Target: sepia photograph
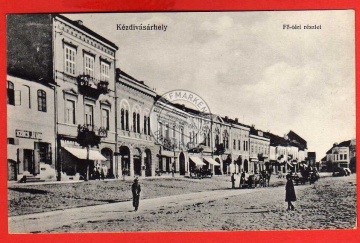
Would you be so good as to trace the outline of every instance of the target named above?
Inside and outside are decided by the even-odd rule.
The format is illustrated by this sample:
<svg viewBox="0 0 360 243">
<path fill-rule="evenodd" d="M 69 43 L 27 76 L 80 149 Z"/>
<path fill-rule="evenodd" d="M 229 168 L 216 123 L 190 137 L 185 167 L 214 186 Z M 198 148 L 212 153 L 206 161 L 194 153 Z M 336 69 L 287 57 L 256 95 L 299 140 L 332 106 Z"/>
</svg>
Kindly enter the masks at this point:
<svg viewBox="0 0 360 243">
<path fill-rule="evenodd" d="M 357 230 L 355 27 L 355 10 L 308 10 L 301 11 L 116 12 L 98 13 L 10 13 L 6 15 L 7 147 L 7 190 L 8 234 L 20 234 L 155 232 L 201 232 L 319 230 Z"/>
</svg>

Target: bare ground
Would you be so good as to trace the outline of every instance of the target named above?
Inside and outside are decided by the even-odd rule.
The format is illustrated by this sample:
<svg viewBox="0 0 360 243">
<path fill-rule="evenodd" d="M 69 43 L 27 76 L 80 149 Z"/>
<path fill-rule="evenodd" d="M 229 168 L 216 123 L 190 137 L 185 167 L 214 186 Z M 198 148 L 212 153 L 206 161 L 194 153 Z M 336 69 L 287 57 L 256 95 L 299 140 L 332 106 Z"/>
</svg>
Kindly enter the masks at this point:
<svg viewBox="0 0 360 243">
<path fill-rule="evenodd" d="M 46 232 L 106 232 L 147 231 L 233 231 L 256 230 L 291 230 L 314 229 L 351 229 L 356 227 L 356 174 L 349 177 L 322 178 L 314 185 L 301 185 L 295 187 L 298 199 L 295 205 L 296 211 L 286 211 L 285 194 L 283 187 L 279 188 L 274 187 L 257 189 L 250 193 L 189 204 L 183 203 L 173 206 L 163 206 L 159 208 L 142 210 L 126 215 L 117 219 L 105 220 L 96 220 L 64 226 Z M 189 188 L 195 189 L 199 185 L 191 186 L 187 183 Z M 223 180 L 224 186 L 228 186 L 229 182 Z M 175 188 L 172 192 L 179 191 Z"/>
</svg>

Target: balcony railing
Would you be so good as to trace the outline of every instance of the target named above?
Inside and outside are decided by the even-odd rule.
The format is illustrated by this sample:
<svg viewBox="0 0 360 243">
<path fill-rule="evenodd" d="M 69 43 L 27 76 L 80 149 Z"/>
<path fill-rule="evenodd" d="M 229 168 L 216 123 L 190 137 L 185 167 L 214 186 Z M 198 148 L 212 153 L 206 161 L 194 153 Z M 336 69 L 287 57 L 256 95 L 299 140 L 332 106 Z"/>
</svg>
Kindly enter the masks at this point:
<svg viewBox="0 0 360 243">
<path fill-rule="evenodd" d="M 80 75 L 75 79 L 77 80 L 79 93 L 85 96 L 91 97 L 97 99 L 100 95 L 101 94 L 105 94 L 109 92 L 108 87 L 109 83 L 106 81 L 99 81 L 95 79 L 89 75 Z"/>
</svg>

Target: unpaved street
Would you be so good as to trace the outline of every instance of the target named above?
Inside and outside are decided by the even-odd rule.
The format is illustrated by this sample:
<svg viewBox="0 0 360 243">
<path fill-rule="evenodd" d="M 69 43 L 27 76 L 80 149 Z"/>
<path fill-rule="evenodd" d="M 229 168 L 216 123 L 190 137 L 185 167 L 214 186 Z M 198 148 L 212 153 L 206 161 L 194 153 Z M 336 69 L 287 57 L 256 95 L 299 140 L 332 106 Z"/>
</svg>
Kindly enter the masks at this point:
<svg viewBox="0 0 360 243">
<path fill-rule="evenodd" d="M 9 232 L 13 233 L 38 232 L 109 232 L 139 231 L 200 231 L 255 230 L 308 229 L 335 229 L 354 228 L 356 224 L 356 174 L 349 177 L 323 178 L 314 185 L 295 186 L 298 200 L 295 204 L 296 211 L 286 211 L 286 204 L 284 200 L 285 191 L 283 186 L 266 188 L 235 190 L 226 189 L 206 191 L 141 200 L 139 212 L 134 212 L 130 201 L 103 205 L 70 209 L 37 214 L 9 217 Z"/>
</svg>

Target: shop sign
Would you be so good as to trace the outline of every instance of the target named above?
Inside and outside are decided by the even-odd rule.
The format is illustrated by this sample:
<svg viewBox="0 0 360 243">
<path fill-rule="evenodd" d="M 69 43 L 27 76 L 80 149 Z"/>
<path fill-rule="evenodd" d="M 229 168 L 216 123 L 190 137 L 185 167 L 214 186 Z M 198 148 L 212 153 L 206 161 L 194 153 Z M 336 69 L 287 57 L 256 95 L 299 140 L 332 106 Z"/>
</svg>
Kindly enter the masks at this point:
<svg viewBox="0 0 360 243">
<path fill-rule="evenodd" d="M 42 133 L 40 132 L 28 131 L 24 130 L 20 130 L 16 129 L 16 137 L 24 138 L 35 139 L 42 139 Z"/>
</svg>

